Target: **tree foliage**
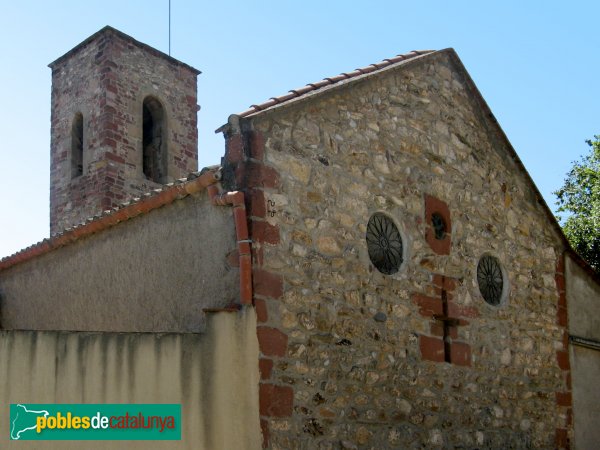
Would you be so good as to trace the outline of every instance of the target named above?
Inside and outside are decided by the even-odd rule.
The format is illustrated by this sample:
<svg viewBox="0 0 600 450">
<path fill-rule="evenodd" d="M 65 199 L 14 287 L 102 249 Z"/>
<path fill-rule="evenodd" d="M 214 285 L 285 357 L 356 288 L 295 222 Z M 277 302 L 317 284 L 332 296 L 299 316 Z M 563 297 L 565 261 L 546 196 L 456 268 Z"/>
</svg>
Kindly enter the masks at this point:
<svg viewBox="0 0 600 450">
<path fill-rule="evenodd" d="M 586 141 L 590 148 L 590 152 L 579 161 L 575 161 L 572 168 L 568 173 L 562 188 L 555 192 L 558 199 L 558 211 L 567 213 L 566 219 L 560 222 L 566 236 L 573 247 L 596 271 L 600 271 L 600 135 L 596 135 L 593 140 Z"/>
</svg>

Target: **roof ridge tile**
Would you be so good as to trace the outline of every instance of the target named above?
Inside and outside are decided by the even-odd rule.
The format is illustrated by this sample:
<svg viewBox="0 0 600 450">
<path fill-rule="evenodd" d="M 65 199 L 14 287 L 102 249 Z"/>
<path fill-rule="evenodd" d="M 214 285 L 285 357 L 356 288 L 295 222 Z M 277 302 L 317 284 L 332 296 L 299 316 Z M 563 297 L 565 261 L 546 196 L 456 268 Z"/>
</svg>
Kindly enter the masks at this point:
<svg viewBox="0 0 600 450">
<path fill-rule="evenodd" d="M 272 97 L 263 103 L 253 104 L 245 111 L 238 114 L 241 117 L 246 117 L 274 106 L 282 104 L 306 94 L 337 83 L 386 68 L 393 64 L 405 61 L 420 56 L 434 52 L 433 50 L 414 50 L 405 54 L 400 54 L 382 61 L 362 68 L 358 68 L 351 72 L 344 72 L 335 76 L 327 77 L 320 81 L 310 83 L 300 88 L 288 90 L 288 93 L 280 96 Z"/>
</svg>

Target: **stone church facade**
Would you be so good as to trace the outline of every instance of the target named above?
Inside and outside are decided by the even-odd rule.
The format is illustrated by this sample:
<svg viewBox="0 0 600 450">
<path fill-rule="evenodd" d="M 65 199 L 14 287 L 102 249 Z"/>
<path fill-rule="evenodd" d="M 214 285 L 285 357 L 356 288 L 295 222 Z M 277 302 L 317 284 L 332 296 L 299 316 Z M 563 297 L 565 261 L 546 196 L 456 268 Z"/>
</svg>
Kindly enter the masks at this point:
<svg viewBox="0 0 600 450">
<path fill-rule="evenodd" d="M 221 319 L 254 330 L 237 351 L 246 361 L 238 367 L 246 376 L 234 381 L 247 400 L 239 411 L 213 409 L 196 414 L 227 414 L 232 428 L 244 423 L 248 431 L 225 445 L 223 435 L 205 431 L 195 442 L 184 437 L 180 448 L 254 448 L 261 445 L 267 448 L 594 448 L 599 394 L 591 382 L 600 372 L 599 279 L 572 250 L 524 167 L 453 49 L 414 52 L 309 85 L 230 117 L 222 128 L 226 150 L 220 165 L 193 173 L 197 159 L 195 79 L 198 71 L 107 27 L 53 63 L 51 228 L 55 236 L 0 262 L 1 325 L 4 330 L 33 330 L 117 333 L 193 333 L 220 333 L 213 324 Z M 86 398 L 103 399 L 91 384 Z M 218 373 L 200 372 L 200 379 L 219 377 Z M 214 398 L 210 407 L 232 399 Z"/>
</svg>

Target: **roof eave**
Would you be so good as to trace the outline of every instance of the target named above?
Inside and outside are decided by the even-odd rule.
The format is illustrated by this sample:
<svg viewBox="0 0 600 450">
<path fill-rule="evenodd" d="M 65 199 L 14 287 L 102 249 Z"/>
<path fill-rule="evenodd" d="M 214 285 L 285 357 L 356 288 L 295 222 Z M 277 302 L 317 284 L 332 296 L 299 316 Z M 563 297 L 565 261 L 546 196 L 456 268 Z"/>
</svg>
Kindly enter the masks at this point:
<svg viewBox="0 0 600 450">
<path fill-rule="evenodd" d="M 120 206 L 106 211 L 99 215 L 89 219 L 85 222 L 74 226 L 64 231 L 24 249 L 10 256 L 0 259 L 0 272 L 22 263 L 99 232 L 168 204 L 198 192 L 220 180 L 220 166 L 213 166 L 192 174 L 189 177 L 168 185 L 164 188 L 153 191 L 136 200 L 124 203 Z"/>
<path fill-rule="evenodd" d="M 82 49 L 102 35 L 105 34 L 111 33 L 149 52 L 166 60 L 172 64 L 186 68 L 195 74 L 196 76 L 202 73 L 201 71 L 187 64 L 182 62 L 163 52 L 155 48 L 137 40 L 130 36 L 108 25 L 107 25 L 83 41 L 49 64 L 47 65 L 53 70 L 67 60 L 72 55 Z"/>
</svg>

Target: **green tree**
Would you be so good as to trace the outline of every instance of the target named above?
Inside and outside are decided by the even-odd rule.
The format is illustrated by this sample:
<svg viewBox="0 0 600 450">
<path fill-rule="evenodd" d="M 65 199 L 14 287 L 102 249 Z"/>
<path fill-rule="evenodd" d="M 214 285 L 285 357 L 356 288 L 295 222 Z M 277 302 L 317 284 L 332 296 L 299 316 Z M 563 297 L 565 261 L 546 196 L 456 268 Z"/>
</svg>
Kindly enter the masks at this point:
<svg viewBox="0 0 600 450">
<path fill-rule="evenodd" d="M 558 211 L 567 213 L 566 219 L 560 222 L 565 234 L 572 246 L 596 271 L 600 271 L 600 135 L 596 135 L 593 140 L 586 140 L 591 152 L 580 160 L 574 162 L 561 189 L 553 193 L 557 196 Z"/>
</svg>

